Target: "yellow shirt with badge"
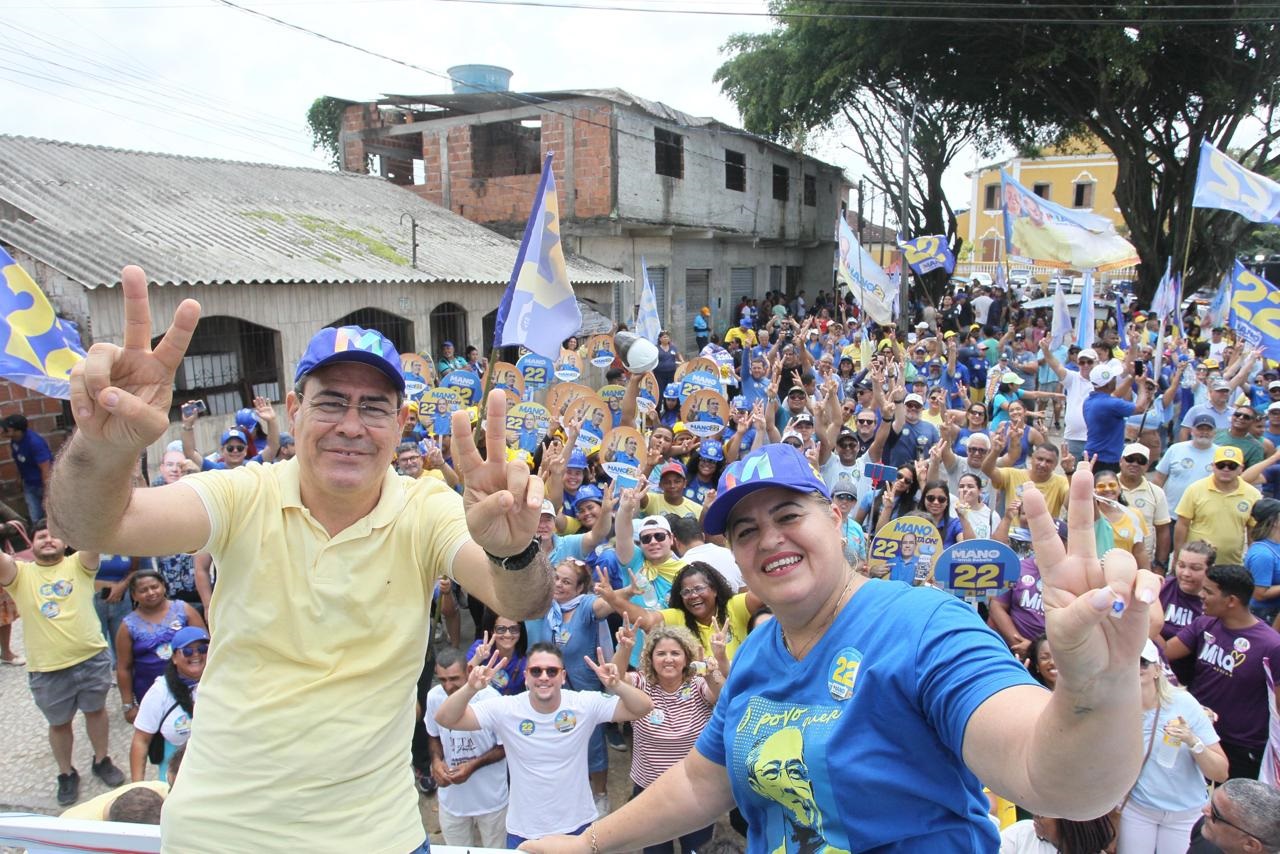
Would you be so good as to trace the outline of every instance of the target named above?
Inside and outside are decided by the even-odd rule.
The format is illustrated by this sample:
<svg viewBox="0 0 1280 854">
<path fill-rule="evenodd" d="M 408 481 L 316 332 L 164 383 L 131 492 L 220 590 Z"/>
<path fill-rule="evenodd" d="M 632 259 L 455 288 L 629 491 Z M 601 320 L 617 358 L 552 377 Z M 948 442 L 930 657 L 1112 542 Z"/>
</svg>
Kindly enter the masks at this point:
<svg viewBox="0 0 1280 854">
<path fill-rule="evenodd" d="M 1246 545 L 1246 533 L 1252 507 L 1261 497 L 1259 490 L 1238 477 L 1235 488 L 1228 493 L 1218 489 L 1212 475 L 1193 482 L 1183 493 L 1175 510 L 1176 515 L 1190 520 L 1186 541 L 1203 540 L 1217 547 L 1217 564 L 1242 564 Z"/>
<path fill-rule="evenodd" d="M 14 580 L 7 588 L 23 617 L 25 651 L 28 670 L 32 672 L 52 672 L 66 669 L 89 659 L 108 648 L 93 602 L 95 569 L 86 569 L 76 553 L 54 565 L 44 566 L 34 562 L 16 561 L 18 571 Z"/>
<path fill-rule="evenodd" d="M 1054 473 L 1045 483 L 1037 483 L 1030 480 L 1030 472 L 1024 468 L 1003 468 L 999 469 L 1005 480 L 1005 486 L 1003 490 L 1004 507 L 1008 507 L 1010 502 L 1020 499 L 1026 483 L 1030 483 L 1042 493 L 1050 516 L 1056 519 L 1062 516 L 1069 492 L 1069 482 L 1065 475 Z M 1021 514 L 1019 518 L 1011 523 L 1015 527 L 1026 527 L 1025 517 Z"/>
<path fill-rule="evenodd" d="M 211 652 L 201 682 L 200 711 L 181 771 L 182 782 L 168 798 L 162 820 L 164 852 L 261 851 L 266 837 L 272 850 L 362 851 L 366 854 L 406 854 L 426 839 L 406 748 L 413 734 L 415 689 L 429 638 L 429 609 L 436 578 L 449 570 L 457 551 L 469 538 L 460 497 L 435 478 L 408 479 L 387 468 L 378 503 L 368 515 L 332 538 L 301 503 L 297 460 L 278 464 L 196 474 L 182 480 L 202 498 L 212 524 L 207 549 L 221 569 L 210 605 Z"/>
<path fill-rule="evenodd" d="M 726 602 L 726 621 L 729 635 L 726 641 L 726 656 L 731 660 L 747 635 L 750 616 L 746 604 L 746 594 L 735 594 Z M 661 610 L 665 625 L 687 627 L 685 612 L 677 608 L 668 608 Z M 698 628 L 697 635 L 705 652 L 710 656 L 712 649 L 713 626 L 695 622 Z"/>
</svg>

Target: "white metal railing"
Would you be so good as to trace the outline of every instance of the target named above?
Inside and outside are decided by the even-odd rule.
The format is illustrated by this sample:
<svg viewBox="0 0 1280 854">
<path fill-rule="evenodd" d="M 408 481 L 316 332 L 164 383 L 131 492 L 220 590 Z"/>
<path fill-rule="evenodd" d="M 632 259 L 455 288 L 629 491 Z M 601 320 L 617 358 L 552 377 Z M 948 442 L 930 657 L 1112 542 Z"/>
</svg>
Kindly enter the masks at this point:
<svg viewBox="0 0 1280 854">
<path fill-rule="evenodd" d="M 160 830 L 159 826 L 64 819 L 50 816 L 18 813 L 0 813 L 0 846 L 11 846 L 24 849 L 31 854 L 84 854 L 88 852 L 100 852 L 104 854 L 158 854 L 161 849 Z M 432 844 L 431 851 L 436 854 L 495 854 L 504 850 L 472 847 L 458 847 Z"/>
</svg>

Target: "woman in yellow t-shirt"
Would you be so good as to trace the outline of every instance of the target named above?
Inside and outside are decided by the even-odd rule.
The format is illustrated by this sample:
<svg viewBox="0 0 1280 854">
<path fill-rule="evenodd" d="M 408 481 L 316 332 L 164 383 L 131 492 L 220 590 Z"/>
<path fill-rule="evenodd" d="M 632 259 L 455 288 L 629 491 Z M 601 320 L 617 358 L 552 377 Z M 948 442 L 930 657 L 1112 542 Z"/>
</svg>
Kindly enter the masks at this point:
<svg viewBox="0 0 1280 854">
<path fill-rule="evenodd" d="M 1111 548 L 1120 548 L 1133 554 L 1139 568 L 1150 568 L 1150 555 L 1146 542 L 1151 537 L 1151 532 L 1142 516 L 1128 507 L 1122 494 L 1117 475 L 1112 471 L 1095 472 L 1095 530 L 1098 554 L 1102 555 Z"/>
<path fill-rule="evenodd" d="M 618 591 L 608 599 L 617 611 L 625 614 L 638 629 L 648 631 L 661 625 L 685 626 L 698 638 L 707 654 L 715 654 L 719 645 L 715 640 L 723 640 L 724 660 L 718 662 L 723 672 L 727 674 L 729 662 L 746 636 L 750 617 L 765 604 L 749 591 L 735 595 L 721 574 L 708 563 L 695 560 L 681 568 L 672 584 L 667 609 L 647 609 L 630 601 L 631 593 L 627 590 Z M 597 593 L 608 595 L 598 586 Z"/>
</svg>

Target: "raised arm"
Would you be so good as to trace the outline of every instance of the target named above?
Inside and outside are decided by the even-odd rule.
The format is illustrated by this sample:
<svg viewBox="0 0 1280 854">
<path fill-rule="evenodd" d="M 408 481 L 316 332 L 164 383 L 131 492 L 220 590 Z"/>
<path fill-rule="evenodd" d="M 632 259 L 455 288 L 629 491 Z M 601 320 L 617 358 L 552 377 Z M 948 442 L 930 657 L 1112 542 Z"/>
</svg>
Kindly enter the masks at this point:
<svg viewBox="0 0 1280 854">
<path fill-rule="evenodd" d="M 1058 376 L 1059 382 L 1065 382 L 1067 370 L 1051 351 L 1049 335 L 1041 339 L 1040 346 L 1045 364 Z"/>
<path fill-rule="evenodd" d="M 53 474 L 48 501 L 50 522 L 58 537 L 80 549 L 104 553 L 150 556 L 194 551 L 204 546 L 212 529 L 207 512 L 193 488 L 180 482 L 156 488 L 132 489 L 131 482 L 137 459 L 148 446 L 161 438 L 167 428 L 174 378 L 199 320 L 200 307 L 194 300 L 184 300 L 176 310 L 173 321 L 153 352 L 150 345 L 152 329 L 145 273 L 131 265 L 122 271 L 122 290 L 125 306 L 124 346 L 98 342 L 90 348 L 87 358 L 74 366 L 70 374 L 71 406 L 77 429 L 61 453 Z"/>
</svg>

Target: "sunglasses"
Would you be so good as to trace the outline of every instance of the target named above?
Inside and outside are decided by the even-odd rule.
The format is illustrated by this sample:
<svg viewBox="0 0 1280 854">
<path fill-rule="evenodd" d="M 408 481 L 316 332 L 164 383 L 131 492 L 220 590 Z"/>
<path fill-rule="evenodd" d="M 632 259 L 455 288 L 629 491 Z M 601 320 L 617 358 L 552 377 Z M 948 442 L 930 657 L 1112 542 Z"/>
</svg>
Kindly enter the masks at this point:
<svg viewBox="0 0 1280 854">
<path fill-rule="evenodd" d="M 926 495 L 924 498 L 925 502 L 932 503 L 943 503 L 947 501 L 948 497 L 944 495 Z"/>
<path fill-rule="evenodd" d="M 177 650 L 183 655 L 189 657 L 196 655 L 206 655 L 209 649 L 209 644 L 207 643 L 190 644 Z"/>
<path fill-rule="evenodd" d="M 1087 364 L 1091 365 L 1096 363 L 1093 359 L 1085 358 L 1077 358 L 1077 364 Z"/>
<path fill-rule="evenodd" d="M 658 533 L 644 534 L 640 535 L 640 540 L 641 544 L 660 543 L 665 542 L 667 538 L 667 534 L 662 532 L 656 532 Z"/>
<path fill-rule="evenodd" d="M 1215 463 L 1214 467 L 1221 470 L 1235 470 L 1239 468 L 1239 464 L 1234 462 L 1225 461 L 1223 462 Z"/>
<path fill-rule="evenodd" d="M 1233 413 L 1232 417 L 1245 420 L 1252 420 L 1254 416 L 1250 413 L 1242 412 L 1236 412 L 1238 413 Z"/>
<path fill-rule="evenodd" d="M 492 631 L 492 635 L 513 635 L 518 636 L 520 633 L 520 626 L 495 626 Z"/>
<path fill-rule="evenodd" d="M 1123 461 L 1129 463 L 1144 464 L 1148 462 L 1147 458 L 1143 456 L 1134 454 L 1123 458 Z"/>
<path fill-rule="evenodd" d="M 856 423 L 860 425 L 873 425 L 877 423 L 875 419 L 860 419 L 856 419 Z"/>
<path fill-rule="evenodd" d="M 244 452 L 248 449 L 245 445 L 234 445 L 228 444 L 223 447 L 223 450 L 231 453 Z"/>
<path fill-rule="evenodd" d="M 1232 828 L 1246 835 L 1256 839 L 1255 835 L 1224 818 L 1211 798 L 1209 802 L 1211 819 L 1216 823 L 1222 824 Z"/>
<path fill-rule="evenodd" d="M 537 666 L 529 666 L 528 671 L 529 675 L 535 678 L 541 678 L 545 676 L 553 678 L 561 674 L 562 668 L 558 666 L 549 666 L 545 667 Z"/>
</svg>

